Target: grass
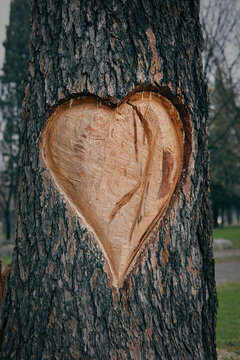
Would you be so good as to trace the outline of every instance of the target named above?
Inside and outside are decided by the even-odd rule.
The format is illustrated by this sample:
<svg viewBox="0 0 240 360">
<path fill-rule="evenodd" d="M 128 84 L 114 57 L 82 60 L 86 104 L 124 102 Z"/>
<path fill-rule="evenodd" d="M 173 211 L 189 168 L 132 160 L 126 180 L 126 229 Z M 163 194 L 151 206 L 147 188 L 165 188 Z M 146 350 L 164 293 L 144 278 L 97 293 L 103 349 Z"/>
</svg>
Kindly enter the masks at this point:
<svg viewBox="0 0 240 360">
<path fill-rule="evenodd" d="M 240 261 L 240 255 L 233 255 L 235 256 L 221 257 L 223 258 L 218 257 L 220 258 L 216 257 L 215 260 L 215 264 L 222 263 L 231 262 Z"/>
<path fill-rule="evenodd" d="M 12 257 L 11 256 L 5 257 L 7 256 L 1 258 L 3 258 L 3 264 L 4 268 L 7 264 L 11 264 L 12 260 Z"/>
<path fill-rule="evenodd" d="M 238 354 L 237 357 L 228 357 L 228 359 L 240 359 L 240 281 L 228 283 L 217 286 L 218 300 L 219 304 L 218 308 L 216 336 L 217 340 L 217 348 L 222 349 Z M 233 226 L 227 226 L 223 228 L 216 228 L 213 232 L 213 238 L 224 238 L 232 241 L 233 245 L 233 249 L 240 249 L 240 225 L 235 225 Z M 240 261 L 240 256 L 237 255 L 229 257 L 215 259 L 216 263 L 235 261 Z"/>
<path fill-rule="evenodd" d="M 240 225 L 231 225 L 222 228 L 218 228 L 214 229 L 213 233 L 213 237 L 214 239 L 218 238 L 222 238 L 227 239 L 232 241 L 233 245 L 233 249 L 239 249 L 240 247 Z"/>
<path fill-rule="evenodd" d="M 218 300 L 219 304 L 218 308 L 216 338 L 217 336 L 217 347 L 232 352 L 234 352 L 240 355 L 240 281 L 228 283 L 217 286 Z"/>
</svg>

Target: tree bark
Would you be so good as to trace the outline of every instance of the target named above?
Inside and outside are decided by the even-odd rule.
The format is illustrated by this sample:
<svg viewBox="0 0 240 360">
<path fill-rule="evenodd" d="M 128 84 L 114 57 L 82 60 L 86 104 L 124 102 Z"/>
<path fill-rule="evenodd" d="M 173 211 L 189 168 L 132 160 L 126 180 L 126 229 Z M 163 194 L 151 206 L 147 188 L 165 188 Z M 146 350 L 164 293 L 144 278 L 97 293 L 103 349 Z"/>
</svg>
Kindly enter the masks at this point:
<svg viewBox="0 0 240 360">
<path fill-rule="evenodd" d="M 2 306 L 1 325 L 5 327 L 0 359 L 162 359 L 216 359 L 215 336 L 216 308 L 217 304 L 214 275 L 214 262 L 212 250 L 212 227 L 209 202 L 208 156 L 206 127 L 207 107 L 206 85 L 202 75 L 201 54 L 203 43 L 199 20 L 199 1 L 185 0 L 145 1 L 70 1 L 54 2 L 47 0 L 31 0 L 32 19 L 29 72 L 23 108 L 22 141 L 20 166 L 18 218 L 16 244 L 13 256 L 12 267 Z M 43 132 L 49 116 L 60 104 L 72 98 L 90 94 L 95 97 L 101 98 L 115 106 L 135 92 L 143 90 L 157 92 L 170 100 L 180 113 L 185 133 L 183 172 L 167 210 L 149 234 L 146 242 L 133 267 L 120 288 L 114 287 L 111 282 L 108 263 L 94 235 L 60 192 L 40 156 L 40 151 Z"/>
<path fill-rule="evenodd" d="M 10 216 L 9 205 L 7 205 L 7 206 L 4 213 L 5 218 L 6 234 L 6 238 L 8 241 L 11 237 L 11 223 Z"/>
</svg>

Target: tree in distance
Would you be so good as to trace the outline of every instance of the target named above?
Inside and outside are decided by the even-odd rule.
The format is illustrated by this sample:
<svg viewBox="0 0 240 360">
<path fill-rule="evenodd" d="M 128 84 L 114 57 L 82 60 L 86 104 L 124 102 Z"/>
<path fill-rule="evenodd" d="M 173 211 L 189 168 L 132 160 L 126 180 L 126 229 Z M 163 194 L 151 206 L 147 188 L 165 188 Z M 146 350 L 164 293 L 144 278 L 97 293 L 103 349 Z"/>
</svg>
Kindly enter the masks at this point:
<svg viewBox="0 0 240 360">
<path fill-rule="evenodd" d="M 0 119 L 1 136 L 0 141 L 0 150 L 1 154 L 0 163 L 0 213 L 4 219 L 6 236 L 7 240 L 13 235 L 12 222 L 14 222 L 17 196 L 17 180 L 19 155 L 20 127 L 21 122 L 20 113 L 22 102 L 22 91 L 21 87 L 24 79 L 24 75 L 29 55 L 28 45 L 29 29 L 29 22 L 30 12 L 28 0 L 14 0 L 11 2 L 10 17 L 10 21 L 6 33 L 6 39 L 3 44 L 5 48 L 5 59 L 0 80 L 1 84 Z"/>
</svg>

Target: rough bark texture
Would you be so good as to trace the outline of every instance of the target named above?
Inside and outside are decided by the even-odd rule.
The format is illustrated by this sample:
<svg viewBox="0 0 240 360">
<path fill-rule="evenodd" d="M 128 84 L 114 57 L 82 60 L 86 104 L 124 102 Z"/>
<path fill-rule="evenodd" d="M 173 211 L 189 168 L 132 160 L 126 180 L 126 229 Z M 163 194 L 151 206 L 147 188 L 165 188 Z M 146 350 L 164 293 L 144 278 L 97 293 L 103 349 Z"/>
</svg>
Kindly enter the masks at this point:
<svg viewBox="0 0 240 360">
<path fill-rule="evenodd" d="M 23 113 L 21 162 L 17 236 L 11 272 L 2 307 L 1 324 L 5 329 L 0 359 L 32 360 L 56 359 L 216 359 L 215 342 L 215 326 L 216 300 L 212 246 L 210 212 L 208 198 L 208 158 L 206 128 L 207 105 L 206 90 L 202 75 L 201 52 L 203 44 L 198 15 L 200 1 L 186 0 L 91 1 L 65 0 L 60 2 L 31 0 L 33 19 L 30 46 L 30 66 Z M 150 238 L 137 263 L 120 290 L 114 290 L 110 285 L 106 262 L 94 237 L 60 194 L 39 157 L 39 146 L 42 132 L 48 115 L 53 107 L 74 94 L 92 94 L 118 103 L 137 87 L 150 84 L 159 87 L 160 91 L 177 103 L 181 101 L 191 117 L 192 127 L 186 138 L 186 143 L 192 142 L 192 150 L 187 168 L 169 210 Z"/>
</svg>

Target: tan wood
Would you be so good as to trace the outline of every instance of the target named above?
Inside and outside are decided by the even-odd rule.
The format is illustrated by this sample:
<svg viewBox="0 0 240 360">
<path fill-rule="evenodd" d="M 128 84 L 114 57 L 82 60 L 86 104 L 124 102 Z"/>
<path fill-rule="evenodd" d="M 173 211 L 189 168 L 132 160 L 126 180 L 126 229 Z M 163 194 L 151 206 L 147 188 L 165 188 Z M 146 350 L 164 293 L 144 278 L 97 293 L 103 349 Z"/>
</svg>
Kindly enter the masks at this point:
<svg viewBox="0 0 240 360">
<path fill-rule="evenodd" d="M 183 147 L 184 135 L 181 121 L 177 111 L 170 101 L 157 93 L 149 92 L 141 92 L 135 94 L 116 108 L 96 98 L 86 97 L 71 100 L 58 107 L 54 113 L 50 116 L 43 134 L 42 148 L 42 157 L 45 163 L 61 192 L 82 219 L 93 232 L 109 264 L 112 274 L 112 285 L 120 288 L 124 279 L 134 264 L 156 222 L 163 216 L 172 197 L 181 173 L 183 158 Z"/>
</svg>

